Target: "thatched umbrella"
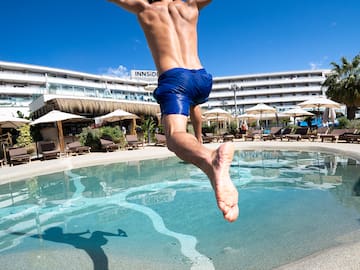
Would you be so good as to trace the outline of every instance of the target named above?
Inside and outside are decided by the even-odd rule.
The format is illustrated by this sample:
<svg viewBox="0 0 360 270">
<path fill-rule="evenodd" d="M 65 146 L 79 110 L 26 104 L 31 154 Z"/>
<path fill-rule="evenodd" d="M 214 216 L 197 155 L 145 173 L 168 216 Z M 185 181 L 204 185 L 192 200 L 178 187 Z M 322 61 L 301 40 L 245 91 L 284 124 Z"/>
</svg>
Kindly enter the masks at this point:
<svg viewBox="0 0 360 270">
<path fill-rule="evenodd" d="M 2 128 L 18 128 L 25 124 L 30 123 L 30 121 L 26 119 L 14 117 L 9 115 L 0 115 L 0 137 L 2 134 Z M 1 140 L 1 145 L 3 149 L 4 157 L 5 161 L 6 159 L 6 152 L 5 145 Z"/>
<path fill-rule="evenodd" d="M 31 121 L 26 119 L 15 117 L 7 115 L 0 115 L 0 135 L 1 133 L 1 129 L 4 128 L 15 128 L 15 129 L 27 123 L 30 123 Z"/>
<path fill-rule="evenodd" d="M 56 123 L 58 130 L 58 134 L 60 149 L 61 152 L 64 152 L 65 147 L 64 140 L 63 130 L 62 126 L 62 122 L 67 120 L 78 121 L 84 121 L 89 120 L 89 119 L 79 115 L 73 114 L 68 113 L 56 110 L 53 110 L 30 123 L 30 125 L 35 125 L 43 123 L 51 123 L 56 122 Z"/>
<path fill-rule="evenodd" d="M 101 121 L 111 122 L 115 122 L 125 120 L 131 119 L 133 120 L 131 134 L 135 134 L 136 120 L 137 119 L 141 118 L 140 117 L 136 115 L 120 109 L 118 109 L 114 111 L 105 115 L 98 117 L 97 119 Z"/>
</svg>

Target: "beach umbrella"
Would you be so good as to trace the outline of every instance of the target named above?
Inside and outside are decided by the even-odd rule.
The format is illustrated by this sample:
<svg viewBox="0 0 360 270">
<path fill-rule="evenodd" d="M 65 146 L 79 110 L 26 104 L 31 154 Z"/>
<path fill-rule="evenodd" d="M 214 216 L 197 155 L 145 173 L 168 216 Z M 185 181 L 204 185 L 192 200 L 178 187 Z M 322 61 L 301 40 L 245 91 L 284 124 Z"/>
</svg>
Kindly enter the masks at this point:
<svg viewBox="0 0 360 270">
<path fill-rule="evenodd" d="M 260 123 L 263 119 L 263 114 L 268 114 L 266 113 L 273 114 L 274 114 L 274 118 L 276 118 L 275 112 L 276 114 L 276 109 L 268 105 L 261 103 L 249 108 L 245 110 L 246 113 L 255 114 L 259 115 L 260 117 L 259 116 Z"/>
<path fill-rule="evenodd" d="M 230 113 L 220 108 L 216 108 L 203 112 L 203 114 L 206 118 L 206 119 L 210 120 L 215 118 L 218 124 L 218 130 L 219 128 L 219 123 L 220 121 L 224 121 L 224 118 L 228 119 L 226 120 L 230 119 L 231 115 Z"/>
<path fill-rule="evenodd" d="M 337 109 L 341 108 L 341 105 L 338 103 L 324 97 L 320 96 L 321 97 L 315 97 L 311 99 L 305 101 L 298 104 L 301 108 L 316 108 L 318 113 L 319 116 L 320 114 L 320 108 L 326 108 Z"/>
<path fill-rule="evenodd" d="M 231 115 L 230 113 L 222 109 L 218 108 L 216 108 L 203 112 L 203 115 L 208 118 L 209 117 L 218 117 L 222 116 L 223 117 L 228 117 L 228 119 Z"/>
<path fill-rule="evenodd" d="M 243 120 L 248 120 L 253 119 L 253 120 L 257 119 L 257 115 L 253 114 L 250 114 L 247 113 L 243 114 L 236 116 L 238 119 Z"/>
<path fill-rule="evenodd" d="M 341 105 L 338 103 L 326 98 L 327 97 L 322 96 L 318 96 L 300 103 L 298 105 L 303 108 L 316 108 L 317 110 L 317 116 L 320 117 L 320 108 L 330 108 L 337 109 L 341 108 Z"/>
<path fill-rule="evenodd" d="M 114 111 L 105 115 L 96 118 L 99 119 L 100 121 L 113 122 L 120 121 L 130 119 L 138 119 L 140 118 L 136 115 L 120 109 L 118 109 Z"/>
<path fill-rule="evenodd" d="M 26 119 L 15 117 L 8 115 L 0 115 L 0 135 L 1 133 L 1 129 L 4 128 L 18 128 L 27 123 L 30 123 L 31 121 Z"/>
<path fill-rule="evenodd" d="M 275 113 L 276 111 L 276 109 L 268 105 L 261 103 L 254 106 L 245 110 L 247 112 L 245 113 L 256 114 L 271 113 Z"/>
<path fill-rule="evenodd" d="M 252 114 L 244 113 L 246 114 L 237 115 L 236 118 L 241 120 L 243 124 L 247 125 L 248 122 L 253 122 L 257 120 L 257 115 L 253 114 Z"/>
<path fill-rule="evenodd" d="M 30 123 L 30 120 L 25 119 L 11 116 L 9 115 L 0 115 L 0 137 L 2 134 L 2 128 L 18 128 L 25 124 Z M 6 160 L 6 154 L 5 143 L 4 145 L 2 140 L 1 143 L 1 144 L 3 148 L 4 159 Z M 7 142 L 12 144 L 12 143 L 10 138 L 10 142 Z"/>
<path fill-rule="evenodd" d="M 56 123 L 58 129 L 58 133 L 60 149 L 61 152 L 64 152 L 65 147 L 64 142 L 64 138 L 62 124 L 65 121 L 88 121 L 89 119 L 79 115 L 64 112 L 56 110 L 53 110 L 30 123 L 30 125 L 35 125 L 43 123 Z"/>
<path fill-rule="evenodd" d="M 131 134 L 135 134 L 136 133 L 135 129 L 136 125 L 136 119 L 138 119 L 140 118 L 136 115 L 120 109 L 117 109 L 117 110 L 102 116 L 96 118 L 96 121 L 100 121 L 100 123 L 104 121 L 107 122 L 115 122 L 120 121 L 133 119 Z"/>
<path fill-rule="evenodd" d="M 315 97 L 311 99 L 305 101 L 298 104 L 301 108 L 317 108 L 319 112 L 320 107 L 321 108 L 331 108 L 338 109 L 342 106 L 340 104 L 324 97 L 322 96 L 318 96 L 320 97 Z"/>
<path fill-rule="evenodd" d="M 290 116 L 294 118 L 294 122 L 295 124 L 296 117 L 307 116 L 313 116 L 314 114 L 305 110 L 301 109 L 303 108 L 295 107 L 297 108 L 290 109 L 286 111 L 285 111 L 281 114 L 284 114 Z"/>
</svg>

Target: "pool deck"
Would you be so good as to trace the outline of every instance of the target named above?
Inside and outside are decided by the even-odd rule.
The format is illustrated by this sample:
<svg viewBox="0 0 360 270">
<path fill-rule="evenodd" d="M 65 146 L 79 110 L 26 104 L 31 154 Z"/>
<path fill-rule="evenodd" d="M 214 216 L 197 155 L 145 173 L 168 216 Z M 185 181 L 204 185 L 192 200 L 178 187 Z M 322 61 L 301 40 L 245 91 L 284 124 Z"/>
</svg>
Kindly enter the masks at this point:
<svg viewBox="0 0 360 270">
<path fill-rule="evenodd" d="M 134 161 L 175 156 L 166 147 L 152 146 L 148 146 L 135 150 L 129 150 L 104 153 L 91 153 L 77 156 L 63 157 L 57 159 L 42 161 L 36 160 L 29 163 L 10 167 L 8 165 L 0 168 L 0 184 L 3 184 L 28 178 L 31 176 L 42 175 L 82 167 L 113 163 Z M 298 270 L 302 269 L 331 270 L 339 269 L 344 270 L 360 269 L 360 230 L 350 240 L 343 244 L 311 255 L 300 260 L 278 268 L 278 270 Z M 259 141 L 248 142 L 238 141 L 234 143 L 236 150 L 285 150 L 308 151 L 314 151 L 334 153 L 347 156 L 360 161 L 360 143 L 333 143 L 311 142 Z M 215 148 L 220 144 L 215 143 L 205 144 L 206 147 Z"/>
</svg>

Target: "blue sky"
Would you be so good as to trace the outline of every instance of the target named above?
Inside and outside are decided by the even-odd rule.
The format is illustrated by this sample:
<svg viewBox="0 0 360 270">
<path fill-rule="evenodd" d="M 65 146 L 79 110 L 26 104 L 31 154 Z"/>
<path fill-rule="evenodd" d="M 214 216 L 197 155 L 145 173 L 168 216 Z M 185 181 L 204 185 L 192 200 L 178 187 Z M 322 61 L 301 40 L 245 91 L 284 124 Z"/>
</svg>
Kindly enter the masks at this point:
<svg viewBox="0 0 360 270">
<path fill-rule="evenodd" d="M 360 53 L 359 15 L 360 7 L 360 0 L 272 0 L 245 1 L 241 0 L 215 0 L 201 12 L 199 24 L 199 47 L 201 60 L 206 69 L 215 76 L 226 76 L 268 72 L 330 68 L 330 61 L 338 62 L 343 56 L 349 59 Z M 109 72 L 116 74 L 123 74 L 133 69 L 155 69 L 146 41 L 134 15 L 127 13 L 106 0 L 64 0 L 60 1 L 42 0 L 2 0 L 0 4 L 0 60 L 62 68 L 97 74 L 105 74 Z"/>
</svg>

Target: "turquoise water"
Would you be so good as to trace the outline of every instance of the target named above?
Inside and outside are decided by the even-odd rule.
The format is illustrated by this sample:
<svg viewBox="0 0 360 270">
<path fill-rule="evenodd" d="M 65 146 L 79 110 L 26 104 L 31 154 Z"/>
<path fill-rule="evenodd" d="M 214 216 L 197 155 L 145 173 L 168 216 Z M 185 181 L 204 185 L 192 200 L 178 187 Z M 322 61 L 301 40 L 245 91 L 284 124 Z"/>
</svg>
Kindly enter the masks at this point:
<svg viewBox="0 0 360 270">
<path fill-rule="evenodd" d="M 26 179 L 21 181 L 0 186 L 0 269 L 93 269 L 98 270 L 117 269 L 271 269 L 327 248 L 351 241 L 360 236 L 360 163 L 344 156 L 313 152 L 271 151 L 246 151 L 236 153 L 231 169 L 231 175 L 240 193 L 240 218 L 234 223 L 226 223 L 217 209 L 212 190 L 206 177 L 198 169 L 175 158 L 95 166 Z"/>
</svg>

